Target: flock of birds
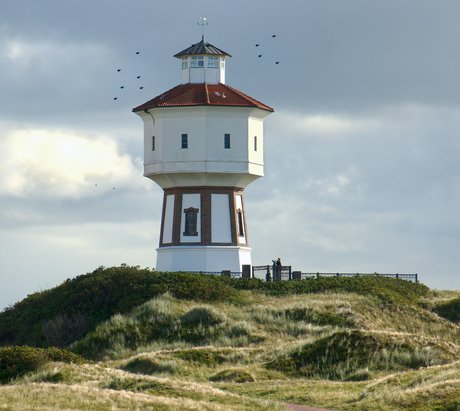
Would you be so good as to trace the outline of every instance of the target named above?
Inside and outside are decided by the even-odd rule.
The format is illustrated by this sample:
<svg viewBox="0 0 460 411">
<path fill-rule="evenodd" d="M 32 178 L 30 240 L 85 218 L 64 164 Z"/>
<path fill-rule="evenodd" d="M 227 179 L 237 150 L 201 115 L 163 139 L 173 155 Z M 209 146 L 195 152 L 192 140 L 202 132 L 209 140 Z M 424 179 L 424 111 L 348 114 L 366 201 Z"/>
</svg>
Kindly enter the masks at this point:
<svg viewBox="0 0 460 411">
<path fill-rule="evenodd" d="M 143 90 L 145 86 L 141 85 L 137 87 L 139 90 Z M 123 90 L 127 87 L 124 85 L 119 86 L 120 90 Z M 141 75 L 137 75 L 136 78 L 137 80 L 141 80 L 142 76 Z M 116 70 L 118 73 L 122 72 L 122 70 L 121 68 L 117 68 Z M 135 53 L 136 55 L 140 55 L 140 51 L 136 51 Z M 114 100 L 118 100 L 118 98 L 117 96 L 112 99 Z"/>
<path fill-rule="evenodd" d="M 259 51 L 259 55 L 258 53 L 257 56 L 261 60 L 264 56 L 261 51 L 263 48 L 263 44 L 259 43 L 256 43 L 255 46 Z M 123 84 L 119 86 L 119 90 L 123 91 L 127 89 L 126 85 Z M 144 86 L 143 85 L 138 83 L 138 85 L 136 86 L 138 90 L 143 90 Z M 139 81 L 142 79 L 142 75 L 137 75 L 135 80 Z M 115 72 L 120 73 L 123 71 L 122 68 L 117 68 Z M 278 36 L 276 34 L 272 34 L 270 38 L 274 39 Z M 113 97 L 114 102 L 115 101 L 119 100 L 119 96 L 117 96 Z M 280 61 L 277 60 L 273 63 L 276 65 L 280 64 Z M 136 51 L 134 55 L 140 55 L 141 53 L 140 51 Z"/>
<path fill-rule="evenodd" d="M 257 48 L 261 46 L 261 44 L 256 42 L 255 47 L 257 47 Z M 258 54 L 257 58 L 262 58 L 263 56 L 263 54 Z M 275 34 L 274 34 L 270 37 L 275 38 L 278 36 Z M 275 61 L 276 66 L 277 65 L 280 64 L 280 61 Z"/>
</svg>

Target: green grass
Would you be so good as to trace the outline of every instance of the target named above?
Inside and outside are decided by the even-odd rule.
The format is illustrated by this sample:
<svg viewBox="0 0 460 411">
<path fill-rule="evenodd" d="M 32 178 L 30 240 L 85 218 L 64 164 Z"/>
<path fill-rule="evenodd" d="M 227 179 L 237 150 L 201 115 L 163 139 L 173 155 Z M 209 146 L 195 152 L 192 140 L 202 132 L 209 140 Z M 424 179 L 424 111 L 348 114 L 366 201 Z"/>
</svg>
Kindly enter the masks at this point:
<svg viewBox="0 0 460 411">
<path fill-rule="evenodd" d="M 13 341 L 30 341 L 40 345 L 70 345 L 71 352 L 52 348 L 8 347 L 0 348 L 0 373 L 10 372 L 0 387 L 1 405 L 7 409 L 63 409 L 254 410 L 281 410 L 286 402 L 343 410 L 457 410 L 460 391 L 460 327 L 455 321 L 457 293 L 432 292 L 422 285 L 386 278 L 331 278 L 275 283 L 180 273 L 158 273 L 133 267 L 99 268 L 93 273 L 78 277 L 50 290 L 34 294 L 0 314 L 0 339 L 3 344 Z M 449 307 L 444 319 L 441 315 L 440 307 Z M 84 363 L 82 357 L 96 361 Z"/>
</svg>

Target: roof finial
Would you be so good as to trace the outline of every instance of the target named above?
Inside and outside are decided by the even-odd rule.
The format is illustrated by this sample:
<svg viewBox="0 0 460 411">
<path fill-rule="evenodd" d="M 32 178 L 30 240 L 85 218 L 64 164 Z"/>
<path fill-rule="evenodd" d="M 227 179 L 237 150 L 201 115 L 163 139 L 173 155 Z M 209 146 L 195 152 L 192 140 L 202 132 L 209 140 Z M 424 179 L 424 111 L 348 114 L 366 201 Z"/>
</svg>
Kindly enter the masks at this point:
<svg viewBox="0 0 460 411">
<path fill-rule="evenodd" d="M 200 22 L 197 22 L 198 25 L 201 25 L 202 29 L 202 41 L 204 41 L 204 26 L 207 25 L 208 25 L 207 18 L 205 17 L 200 17 Z"/>
</svg>

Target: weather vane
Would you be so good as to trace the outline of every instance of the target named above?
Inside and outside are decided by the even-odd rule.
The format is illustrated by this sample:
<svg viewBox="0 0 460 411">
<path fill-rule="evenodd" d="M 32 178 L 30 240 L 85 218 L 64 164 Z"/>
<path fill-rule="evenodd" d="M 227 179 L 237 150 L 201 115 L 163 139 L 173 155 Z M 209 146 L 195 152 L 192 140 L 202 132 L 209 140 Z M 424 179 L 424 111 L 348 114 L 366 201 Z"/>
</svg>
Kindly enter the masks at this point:
<svg viewBox="0 0 460 411">
<path fill-rule="evenodd" d="M 202 40 L 204 40 L 204 26 L 208 25 L 207 18 L 205 17 L 200 17 L 200 22 L 197 22 L 198 25 L 201 25 L 202 35 Z"/>
</svg>

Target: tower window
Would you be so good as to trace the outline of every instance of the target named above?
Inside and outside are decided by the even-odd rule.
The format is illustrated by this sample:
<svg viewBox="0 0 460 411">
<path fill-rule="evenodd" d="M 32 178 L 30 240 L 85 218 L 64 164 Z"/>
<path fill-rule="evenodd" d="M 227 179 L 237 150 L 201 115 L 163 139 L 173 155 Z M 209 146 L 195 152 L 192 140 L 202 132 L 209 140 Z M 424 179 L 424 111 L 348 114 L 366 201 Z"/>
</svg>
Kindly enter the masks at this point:
<svg viewBox="0 0 460 411">
<path fill-rule="evenodd" d="M 182 69 L 187 69 L 188 67 L 188 62 L 187 58 L 182 58 Z"/>
<path fill-rule="evenodd" d="M 208 68 L 219 68 L 219 61 L 218 57 L 212 56 L 208 56 Z"/>
<path fill-rule="evenodd" d="M 192 56 L 191 65 L 192 68 L 199 68 L 204 67 L 204 61 L 203 56 Z"/>
<path fill-rule="evenodd" d="M 152 136 L 152 141 L 151 139 L 152 143 L 152 151 L 155 151 L 155 136 Z"/>
<path fill-rule="evenodd" d="M 185 230 L 183 233 L 184 236 L 198 236 L 197 227 L 197 223 L 198 209 L 191 207 L 184 210 L 185 218 Z"/>
<path fill-rule="evenodd" d="M 243 217 L 242 210 L 238 208 L 237 213 L 238 232 L 238 234 L 241 238 L 242 237 L 244 236 L 244 232 Z"/>
<path fill-rule="evenodd" d="M 257 151 L 257 136 L 254 136 L 254 151 Z"/>
<path fill-rule="evenodd" d="M 224 133 L 224 148 L 226 149 L 230 149 L 230 134 L 226 133 L 225 135 Z"/>
<path fill-rule="evenodd" d="M 188 134 L 182 134 L 181 137 L 181 148 L 183 149 L 187 149 L 188 147 Z"/>
</svg>

